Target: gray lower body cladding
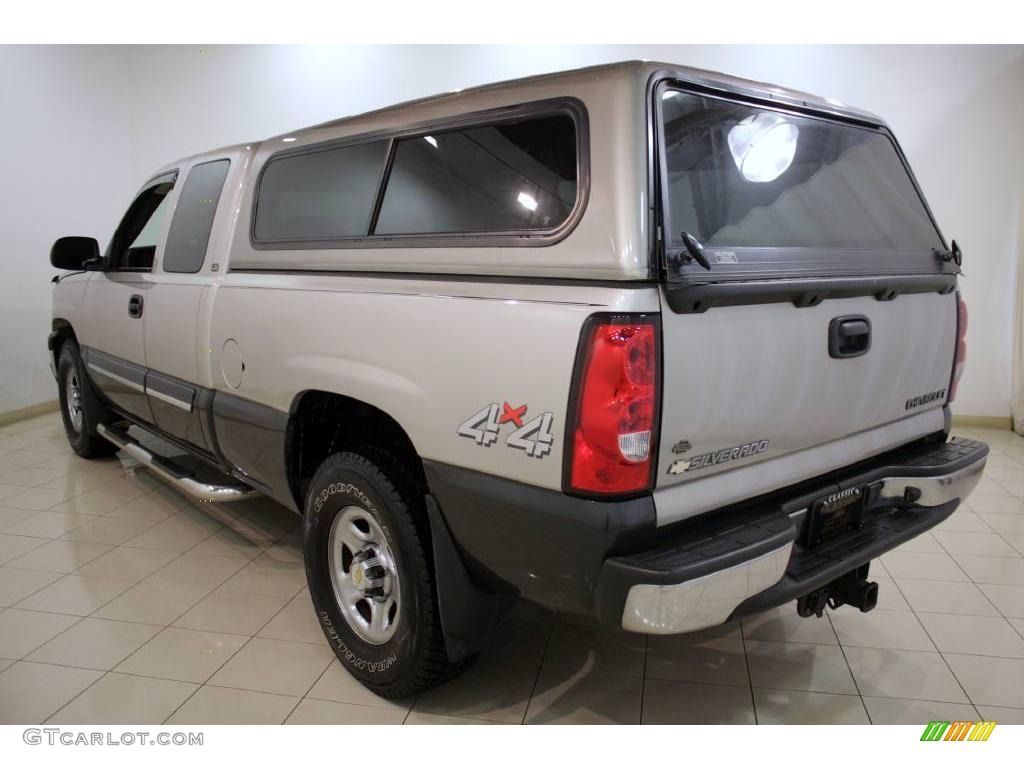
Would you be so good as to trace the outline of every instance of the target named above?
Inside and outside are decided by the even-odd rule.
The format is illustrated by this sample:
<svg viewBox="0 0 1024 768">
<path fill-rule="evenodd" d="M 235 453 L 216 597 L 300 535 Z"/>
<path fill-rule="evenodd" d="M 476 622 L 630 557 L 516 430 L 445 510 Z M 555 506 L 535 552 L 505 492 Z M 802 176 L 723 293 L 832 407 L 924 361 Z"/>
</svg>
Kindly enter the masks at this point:
<svg viewBox="0 0 1024 768">
<path fill-rule="evenodd" d="M 208 462 L 217 469 L 233 475 L 292 509 L 299 511 L 288 481 L 286 458 L 286 430 L 289 417 L 287 413 L 226 392 L 209 389 L 135 364 L 83 345 L 82 351 L 91 381 L 112 410 Z"/>
<path fill-rule="evenodd" d="M 546 607 L 597 617 L 607 625 L 652 632 L 687 631 L 713 615 L 715 622 L 776 606 L 802 596 L 855 569 L 946 519 L 979 479 L 989 447 L 976 441 L 956 439 L 947 443 L 925 439 L 870 460 L 748 502 L 660 528 L 656 526 L 652 499 L 648 496 L 622 501 L 597 501 L 578 498 L 434 462 L 425 462 L 428 482 L 468 567 L 483 584 L 502 586 Z M 707 579 L 729 573 L 746 585 L 737 590 L 727 585 L 728 598 L 707 614 L 707 605 L 695 608 L 705 619 L 689 618 L 664 625 L 628 621 L 624 614 L 633 604 L 648 605 L 651 597 L 630 591 L 641 586 L 665 601 L 684 604 L 688 598 L 671 590 L 698 585 L 697 592 L 709 593 Z M 862 526 L 819 545 L 803 545 L 814 501 L 851 488 L 861 489 L 865 495 Z M 766 565 L 775 570 L 765 580 Z"/>
<path fill-rule="evenodd" d="M 438 462 L 424 461 L 425 474 L 431 491 L 472 574 L 486 587 L 515 593 L 547 607 L 582 614 L 593 614 L 598 575 L 608 554 L 635 551 L 655 541 L 657 530 L 653 498 L 648 495 L 624 501 L 600 501 L 585 499 Z"/>
</svg>

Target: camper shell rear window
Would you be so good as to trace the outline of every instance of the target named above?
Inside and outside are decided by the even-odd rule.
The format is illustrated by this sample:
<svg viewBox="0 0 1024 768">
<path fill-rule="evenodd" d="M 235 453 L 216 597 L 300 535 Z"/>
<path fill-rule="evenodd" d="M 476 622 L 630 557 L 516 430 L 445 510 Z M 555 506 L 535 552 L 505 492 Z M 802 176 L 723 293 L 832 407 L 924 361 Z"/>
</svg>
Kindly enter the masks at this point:
<svg viewBox="0 0 1024 768">
<path fill-rule="evenodd" d="M 896 144 L 886 129 L 686 89 L 667 83 L 654 92 L 660 161 L 661 215 L 666 253 L 684 251 L 684 232 L 703 245 L 711 270 L 689 261 L 669 270 L 669 277 L 709 281 L 741 279 L 931 273 L 944 271 L 945 244 Z"/>
</svg>

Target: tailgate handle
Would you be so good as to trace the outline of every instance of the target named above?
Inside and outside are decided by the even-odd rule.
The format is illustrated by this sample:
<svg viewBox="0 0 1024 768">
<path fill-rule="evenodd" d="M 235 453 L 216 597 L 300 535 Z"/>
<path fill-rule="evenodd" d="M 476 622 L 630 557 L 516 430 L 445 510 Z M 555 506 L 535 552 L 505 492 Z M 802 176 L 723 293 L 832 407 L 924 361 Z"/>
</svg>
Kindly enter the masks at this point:
<svg viewBox="0 0 1024 768">
<path fill-rule="evenodd" d="M 860 315 L 836 317 L 829 323 L 829 355 L 834 358 L 848 358 L 862 355 L 868 352 L 870 348 L 870 321 L 866 316 Z"/>
</svg>

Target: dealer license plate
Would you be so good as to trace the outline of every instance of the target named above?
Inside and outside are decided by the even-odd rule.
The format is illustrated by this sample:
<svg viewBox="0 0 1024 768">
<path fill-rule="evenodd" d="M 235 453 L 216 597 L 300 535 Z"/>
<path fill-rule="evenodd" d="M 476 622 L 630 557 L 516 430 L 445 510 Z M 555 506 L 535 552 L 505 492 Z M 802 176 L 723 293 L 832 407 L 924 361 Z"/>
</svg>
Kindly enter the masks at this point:
<svg viewBox="0 0 1024 768">
<path fill-rule="evenodd" d="M 814 502 L 810 509 L 810 516 L 805 531 L 805 547 L 813 547 L 857 528 L 861 525 L 864 502 L 864 488 L 856 487 L 833 493 Z"/>
</svg>

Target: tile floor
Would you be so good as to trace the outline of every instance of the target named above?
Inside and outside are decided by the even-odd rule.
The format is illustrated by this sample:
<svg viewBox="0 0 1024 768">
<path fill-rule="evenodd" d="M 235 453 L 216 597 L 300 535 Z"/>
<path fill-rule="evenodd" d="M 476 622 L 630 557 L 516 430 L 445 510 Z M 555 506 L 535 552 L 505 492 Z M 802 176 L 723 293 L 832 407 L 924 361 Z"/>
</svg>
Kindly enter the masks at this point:
<svg viewBox="0 0 1024 768">
<path fill-rule="evenodd" d="M 376 698 L 352 680 L 335 660 L 314 620 L 305 584 L 295 515 L 265 499 L 240 505 L 193 504 L 144 471 L 127 468 L 118 460 L 84 461 L 70 453 L 56 414 L 0 427 L 0 723 L 176 723 L 915 723 L 941 718 L 1024 722 L 1024 439 L 1007 432 L 969 432 L 993 445 L 985 477 L 971 500 L 940 527 L 873 563 L 871 575 L 881 583 L 880 606 L 867 616 L 845 608 L 819 619 L 799 619 L 792 605 L 715 631 L 676 637 L 627 636 L 523 604 L 478 663 L 464 675 L 411 701 L 389 702 Z"/>
</svg>

